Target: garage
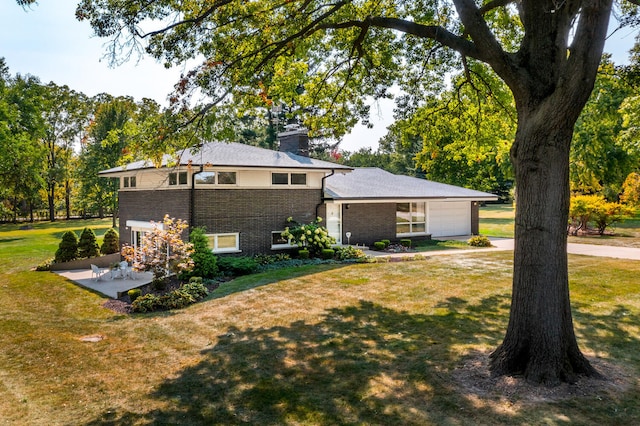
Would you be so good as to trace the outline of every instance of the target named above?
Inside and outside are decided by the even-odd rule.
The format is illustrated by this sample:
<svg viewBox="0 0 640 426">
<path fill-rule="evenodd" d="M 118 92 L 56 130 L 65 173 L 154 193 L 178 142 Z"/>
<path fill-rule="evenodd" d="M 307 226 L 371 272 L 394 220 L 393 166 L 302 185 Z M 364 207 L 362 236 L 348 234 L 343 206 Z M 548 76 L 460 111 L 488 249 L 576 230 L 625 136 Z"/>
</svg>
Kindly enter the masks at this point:
<svg viewBox="0 0 640 426">
<path fill-rule="evenodd" d="M 428 204 L 428 231 L 433 237 L 452 236 L 471 235 L 471 202 L 467 201 L 430 201 Z"/>
</svg>

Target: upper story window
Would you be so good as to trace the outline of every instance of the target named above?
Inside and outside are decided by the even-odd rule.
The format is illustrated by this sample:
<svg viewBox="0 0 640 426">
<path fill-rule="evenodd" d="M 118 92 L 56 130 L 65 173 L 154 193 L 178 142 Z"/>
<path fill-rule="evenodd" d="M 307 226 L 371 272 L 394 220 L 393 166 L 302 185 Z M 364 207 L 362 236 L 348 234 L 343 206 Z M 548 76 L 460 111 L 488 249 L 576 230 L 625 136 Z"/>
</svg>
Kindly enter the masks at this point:
<svg viewBox="0 0 640 426">
<path fill-rule="evenodd" d="M 201 172 L 195 175 L 195 183 L 198 185 L 212 185 L 216 184 L 221 185 L 235 185 L 237 180 L 236 177 L 236 172 L 221 172 L 207 171 L 205 172 Z"/>
<path fill-rule="evenodd" d="M 123 187 L 126 188 L 132 188 L 136 187 L 136 177 L 134 176 L 127 176 L 123 177 Z"/>
<path fill-rule="evenodd" d="M 273 172 L 272 175 L 272 185 L 307 185 L 307 177 L 306 173 L 291 173 Z"/>
<path fill-rule="evenodd" d="M 169 173 L 169 184 L 170 186 L 179 185 L 187 185 L 188 181 L 187 177 L 188 175 L 186 171 L 182 172 L 173 172 Z"/>
</svg>

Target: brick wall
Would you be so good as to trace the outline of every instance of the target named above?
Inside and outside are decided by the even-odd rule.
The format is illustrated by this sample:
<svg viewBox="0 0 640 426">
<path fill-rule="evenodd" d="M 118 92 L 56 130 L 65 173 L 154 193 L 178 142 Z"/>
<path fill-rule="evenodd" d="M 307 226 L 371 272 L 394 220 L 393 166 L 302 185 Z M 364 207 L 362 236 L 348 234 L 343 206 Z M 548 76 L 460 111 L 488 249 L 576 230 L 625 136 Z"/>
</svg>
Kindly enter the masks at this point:
<svg viewBox="0 0 640 426">
<path fill-rule="evenodd" d="M 139 191 L 119 191 L 119 222 L 120 244 L 126 243 L 130 244 L 131 234 L 129 229 L 126 229 L 126 220 L 150 221 L 161 222 L 166 214 L 177 219 L 181 219 L 188 222 L 190 220 L 189 215 L 190 206 L 189 201 L 189 190 L 182 189 L 178 190 L 161 190 Z"/>
<path fill-rule="evenodd" d="M 205 226 L 208 233 L 240 233 L 240 248 L 243 255 L 251 255 L 271 252 L 271 231 L 282 231 L 286 226 L 286 220 L 289 216 L 301 223 L 306 223 L 314 220 L 316 216 L 316 207 L 321 201 L 320 190 L 305 189 L 301 190 L 277 189 L 206 190 L 198 189 L 195 193 L 195 226 Z"/>
<path fill-rule="evenodd" d="M 347 239 L 344 235 L 345 232 L 351 232 L 350 243 L 370 245 L 374 242 L 384 239 L 396 240 L 396 231 L 395 227 L 396 219 L 396 203 L 372 203 L 370 204 L 347 204 L 343 205 L 342 215 L 343 233 L 343 243 L 347 243 Z"/>
</svg>

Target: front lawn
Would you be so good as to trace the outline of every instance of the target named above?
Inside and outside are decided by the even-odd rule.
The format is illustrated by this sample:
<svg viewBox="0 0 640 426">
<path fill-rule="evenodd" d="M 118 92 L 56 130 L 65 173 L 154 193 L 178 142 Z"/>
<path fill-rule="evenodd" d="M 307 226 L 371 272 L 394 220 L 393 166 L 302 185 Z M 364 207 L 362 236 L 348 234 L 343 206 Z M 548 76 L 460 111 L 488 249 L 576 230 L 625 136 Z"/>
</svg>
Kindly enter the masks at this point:
<svg viewBox="0 0 640 426">
<path fill-rule="evenodd" d="M 627 219 L 620 223 L 617 223 L 607 229 L 607 234 L 602 236 L 598 235 L 591 235 L 569 236 L 567 241 L 570 243 L 592 244 L 640 248 L 640 211 L 638 211 L 634 218 Z M 499 204 L 494 204 L 481 207 L 480 212 L 480 234 L 483 235 L 497 237 L 507 237 L 512 238 L 514 234 L 514 217 L 515 211 L 513 205 Z"/>
<path fill-rule="evenodd" d="M 480 252 L 393 263 L 306 266 L 256 274 L 224 283 L 204 301 L 183 310 L 131 316 L 119 315 L 102 307 L 105 298 L 77 286 L 52 273 L 29 271 L 28 263 L 0 275 L 0 412 L 3 423 L 24 425 L 87 424 L 174 424 L 197 425 L 259 424 L 324 425 L 349 424 L 438 425 L 495 424 L 639 424 L 640 321 L 640 262 L 570 256 L 571 286 L 577 335 L 584 353 L 624 373 L 616 391 L 606 388 L 597 394 L 579 389 L 567 398 L 539 397 L 529 401 L 517 393 L 487 392 L 461 383 L 461 372 L 499 344 L 507 324 L 511 283 L 511 253 Z M 11 254 L 4 250 L 0 263 L 11 264 Z M 0 230 L 0 242 L 5 240 L 7 230 Z M 37 244 L 26 237 L 22 243 Z"/>
</svg>

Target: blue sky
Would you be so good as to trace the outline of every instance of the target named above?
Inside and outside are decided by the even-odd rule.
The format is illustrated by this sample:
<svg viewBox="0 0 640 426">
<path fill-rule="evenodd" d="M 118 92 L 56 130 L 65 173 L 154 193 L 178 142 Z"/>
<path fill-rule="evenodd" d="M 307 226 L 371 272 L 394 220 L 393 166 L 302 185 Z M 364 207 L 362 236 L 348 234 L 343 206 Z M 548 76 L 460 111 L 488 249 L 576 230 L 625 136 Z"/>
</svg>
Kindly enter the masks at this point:
<svg viewBox="0 0 640 426">
<path fill-rule="evenodd" d="M 4 56 L 11 74 L 32 74 L 45 83 L 52 81 L 58 85 L 66 85 L 89 96 L 104 92 L 115 96 L 128 95 L 138 100 L 145 97 L 154 99 L 162 104 L 166 104 L 166 97 L 184 69 L 167 69 L 150 59 L 144 59 L 139 62 L 132 60 L 120 66 L 111 68 L 107 60 L 103 58 L 105 40 L 94 37 L 88 22 L 78 22 L 74 16 L 76 2 L 71 0 L 44 0 L 25 12 L 14 0 L 1 0 L 0 5 L 0 56 Z M 351 134 L 345 137 L 341 145 L 344 150 L 353 151 L 365 146 L 376 148 L 378 139 L 386 133 L 386 127 L 393 122 L 392 114 L 393 102 L 384 100 L 371 108 L 373 129 L 357 126 Z M 633 45 L 635 32 L 627 29 L 616 32 L 608 41 L 604 51 L 612 53 L 615 62 L 621 64 L 627 61 L 628 51 Z"/>
</svg>

